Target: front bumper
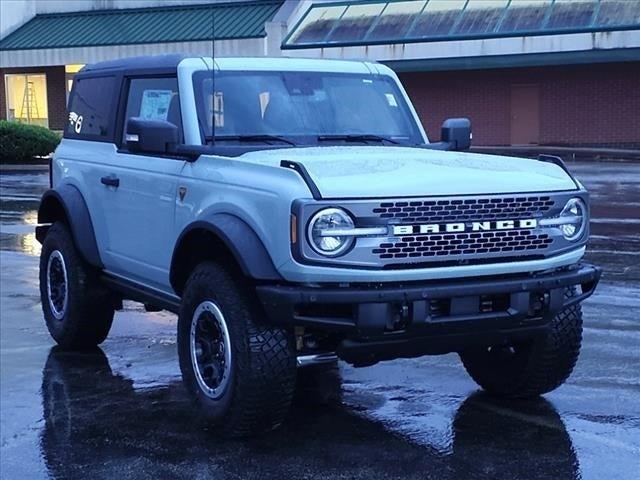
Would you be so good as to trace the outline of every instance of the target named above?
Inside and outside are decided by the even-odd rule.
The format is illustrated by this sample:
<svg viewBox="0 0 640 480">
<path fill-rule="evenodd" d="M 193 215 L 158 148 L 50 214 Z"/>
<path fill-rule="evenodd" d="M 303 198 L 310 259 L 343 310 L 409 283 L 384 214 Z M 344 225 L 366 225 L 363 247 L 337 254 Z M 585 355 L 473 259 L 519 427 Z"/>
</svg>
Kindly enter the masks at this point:
<svg viewBox="0 0 640 480">
<path fill-rule="evenodd" d="M 341 333 L 342 341 L 337 352 L 342 358 L 353 363 L 370 363 L 384 359 L 459 351 L 473 345 L 488 345 L 516 341 L 544 333 L 550 320 L 562 309 L 582 301 L 592 294 L 601 276 L 601 268 L 588 264 L 577 264 L 567 268 L 533 274 L 392 284 L 352 284 L 348 286 L 317 287 L 296 285 L 260 285 L 256 289 L 269 320 L 274 324 L 302 326 L 320 330 Z M 566 295 L 567 287 L 578 287 L 574 295 Z"/>
</svg>

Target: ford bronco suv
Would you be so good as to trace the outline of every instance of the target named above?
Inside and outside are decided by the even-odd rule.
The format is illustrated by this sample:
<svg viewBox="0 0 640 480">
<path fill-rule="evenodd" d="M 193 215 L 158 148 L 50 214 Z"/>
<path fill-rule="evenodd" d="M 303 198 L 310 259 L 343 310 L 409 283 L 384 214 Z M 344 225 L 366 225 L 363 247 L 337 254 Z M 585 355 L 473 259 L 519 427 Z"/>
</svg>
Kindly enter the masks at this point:
<svg viewBox="0 0 640 480">
<path fill-rule="evenodd" d="M 441 141 L 430 143 L 399 79 L 388 67 L 372 62 L 293 59 L 201 58 L 166 56 L 111 61 L 85 67 L 76 75 L 69 101 L 69 121 L 51 165 L 51 189 L 44 194 L 38 214 L 37 238 L 41 242 L 40 287 L 44 314 L 50 334 L 63 347 L 81 349 L 102 343 L 124 298 L 142 302 L 149 311 L 164 309 L 178 313 L 177 346 L 184 384 L 204 414 L 227 435 L 246 435 L 270 430 L 282 422 L 292 398 L 298 367 L 339 358 L 358 367 L 397 358 L 457 352 L 470 376 L 484 389 L 505 397 L 532 397 L 555 389 L 569 377 L 579 354 L 582 327 L 581 302 L 594 292 L 601 269 L 581 262 L 588 236 L 589 203 L 586 191 L 557 158 L 524 159 L 467 153 L 471 136 L 468 119 L 449 119 L 443 124 Z"/>
</svg>

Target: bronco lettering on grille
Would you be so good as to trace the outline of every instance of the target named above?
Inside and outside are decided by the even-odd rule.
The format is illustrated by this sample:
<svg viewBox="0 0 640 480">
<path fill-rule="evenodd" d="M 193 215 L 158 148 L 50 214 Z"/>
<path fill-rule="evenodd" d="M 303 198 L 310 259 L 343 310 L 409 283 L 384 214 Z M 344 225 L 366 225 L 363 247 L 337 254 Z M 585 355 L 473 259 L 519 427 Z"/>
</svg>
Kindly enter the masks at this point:
<svg viewBox="0 0 640 480">
<path fill-rule="evenodd" d="M 477 221 L 471 222 L 462 222 L 434 224 L 408 225 L 393 225 L 393 236 L 400 236 L 416 234 L 431 234 L 447 232 L 452 233 L 457 233 L 473 231 L 509 230 L 516 229 L 529 229 L 536 228 L 538 223 L 536 219 L 524 219 L 520 220 Z"/>
</svg>

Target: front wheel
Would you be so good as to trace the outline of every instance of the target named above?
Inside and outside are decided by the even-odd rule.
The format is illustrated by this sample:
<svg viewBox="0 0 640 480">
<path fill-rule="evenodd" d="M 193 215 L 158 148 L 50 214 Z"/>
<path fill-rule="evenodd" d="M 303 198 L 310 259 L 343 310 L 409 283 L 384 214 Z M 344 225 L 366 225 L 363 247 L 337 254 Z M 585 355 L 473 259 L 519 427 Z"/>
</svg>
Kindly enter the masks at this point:
<svg viewBox="0 0 640 480">
<path fill-rule="evenodd" d="M 582 312 L 579 303 L 564 309 L 551 320 L 549 333 L 538 339 L 511 345 L 472 348 L 461 352 L 460 356 L 465 368 L 474 381 L 484 389 L 497 396 L 516 398 L 534 397 L 552 391 L 564 383 L 571 373 L 577 361 L 580 351 L 582 335 Z M 565 292 L 565 298 L 570 298 L 576 294 L 575 288 L 568 288 Z"/>
<path fill-rule="evenodd" d="M 204 416 L 228 436 L 245 436 L 262 433 L 276 428 L 284 419 L 294 394 L 296 375 L 296 353 L 292 331 L 265 325 L 260 306 L 249 288 L 222 266 L 212 262 L 205 262 L 196 267 L 186 284 L 178 319 L 178 349 L 181 372 L 186 387 Z"/>
</svg>

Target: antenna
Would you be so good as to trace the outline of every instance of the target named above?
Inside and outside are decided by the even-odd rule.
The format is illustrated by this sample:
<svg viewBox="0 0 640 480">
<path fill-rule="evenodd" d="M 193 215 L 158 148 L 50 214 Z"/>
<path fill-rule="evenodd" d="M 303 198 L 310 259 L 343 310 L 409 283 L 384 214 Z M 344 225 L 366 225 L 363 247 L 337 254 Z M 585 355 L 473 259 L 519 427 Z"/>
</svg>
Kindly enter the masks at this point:
<svg viewBox="0 0 640 480">
<path fill-rule="evenodd" d="M 215 78 L 215 9 L 215 5 L 211 5 L 211 27 L 212 65 L 212 109 L 211 113 L 212 115 L 211 140 L 211 144 L 214 145 L 215 143 L 216 115 L 216 101 Z"/>
</svg>

